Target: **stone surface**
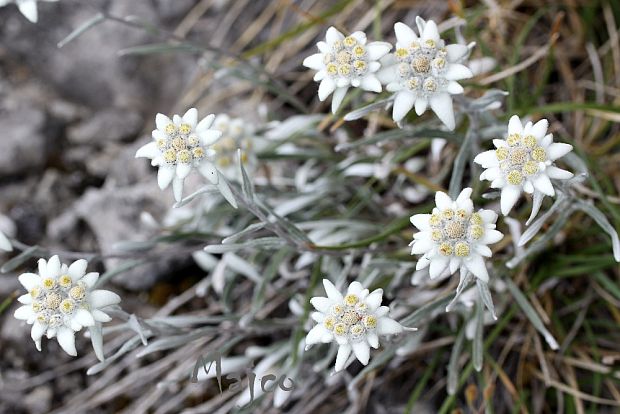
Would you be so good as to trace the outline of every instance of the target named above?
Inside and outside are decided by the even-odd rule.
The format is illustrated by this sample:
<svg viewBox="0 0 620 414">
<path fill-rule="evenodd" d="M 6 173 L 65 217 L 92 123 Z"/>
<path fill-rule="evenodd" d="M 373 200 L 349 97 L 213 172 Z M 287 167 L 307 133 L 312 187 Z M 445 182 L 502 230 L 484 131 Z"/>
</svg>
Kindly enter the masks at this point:
<svg viewBox="0 0 620 414">
<path fill-rule="evenodd" d="M 165 39 L 154 37 L 141 28 L 132 28 L 113 21 L 106 21 L 84 33 L 61 49 L 55 45 L 75 29 L 94 16 L 98 10 L 103 10 L 114 16 L 136 16 L 142 21 L 162 26 L 161 19 L 150 0 L 117 0 L 88 2 L 94 7 L 85 7 L 82 0 L 64 0 L 57 3 L 40 6 L 45 8 L 37 25 L 32 25 L 21 16 L 6 8 L 0 9 L 0 21 L 6 18 L 7 24 L 0 24 L 0 36 L 8 53 L 23 60 L 23 70 L 29 71 L 61 93 L 66 99 L 100 110 L 112 107 L 147 108 L 149 113 L 168 108 L 158 108 L 162 100 L 170 102 L 169 96 L 177 96 L 184 85 L 184 80 L 195 68 L 195 57 L 189 54 L 157 54 L 145 56 L 119 56 L 118 52 L 124 49 L 144 44 L 160 42 Z M 168 6 L 170 12 L 183 10 L 178 6 Z"/>
<path fill-rule="evenodd" d="M 134 138 L 140 131 L 143 125 L 143 119 L 139 113 L 129 108 L 109 108 L 96 112 L 79 123 L 68 128 L 67 135 L 68 141 L 73 144 L 91 144 L 103 146 L 112 141 L 121 141 Z"/>
<path fill-rule="evenodd" d="M 171 194 L 160 191 L 154 180 L 149 182 L 121 188 L 116 188 L 111 184 L 99 189 L 90 189 L 67 211 L 50 223 L 47 230 L 50 236 L 56 239 L 68 238 L 78 222 L 83 221 L 94 235 L 98 250 L 105 256 L 130 255 L 122 259 L 112 257 L 104 259 L 105 270 L 111 270 L 130 260 L 139 259 L 142 255 L 138 252 L 130 252 L 118 249 L 117 245 L 122 242 L 147 240 L 155 236 L 154 230 L 140 221 L 141 212 L 146 211 L 156 217 L 161 217 L 172 204 Z M 156 281 L 174 267 L 175 259 L 172 255 L 159 255 L 155 252 L 149 252 L 158 258 L 148 264 L 131 270 L 113 279 L 113 282 L 132 290 L 143 290 L 153 286 Z"/>
<path fill-rule="evenodd" d="M 40 413 L 49 412 L 51 407 L 52 399 L 53 396 L 52 387 L 46 385 L 42 385 L 33 389 L 30 393 L 26 395 L 23 402 L 25 406 L 30 412 L 35 413 Z"/>
<path fill-rule="evenodd" d="M 0 114 L 0 130 L 3 134 L 0 138 L 0 177 L 27 172 L 39 171 L 44 167 L 46 159 L 46 139 L 42 133 L 45 117 L 43 112 L 34 108 L 21 108 Z"/>
</svg>

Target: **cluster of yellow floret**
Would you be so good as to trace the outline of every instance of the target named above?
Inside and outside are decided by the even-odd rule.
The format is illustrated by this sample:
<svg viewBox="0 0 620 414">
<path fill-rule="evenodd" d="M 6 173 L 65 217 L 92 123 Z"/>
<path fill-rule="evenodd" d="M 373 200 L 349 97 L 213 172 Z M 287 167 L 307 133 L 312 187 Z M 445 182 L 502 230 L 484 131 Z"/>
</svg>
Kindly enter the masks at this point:
<svg viewBox="0 0 620 414">
<path fill-rule="evenodd" d="M 192 127 L 188 124 L 181 124 L 178 128 L 175 124 L 171 123 L 165 127 L 166 138 L 157 139 L 157 145 L 160 150 L 166 163 L 172 165 L 179 163 L 188 164 L 195 160 L 200 160 L 205 156 L 205 152 L 200 144 L 200 140 L 198 136 L 192 132 Z"/>
<path fill-rule="evenodd" d="M 446 209 L 431 214 L 430 223 L 432 229 L 431 234 L 432 241 L 439 243 L 439 252 L 444 256 L 468 257 L 471 251 L 470 241 L 479 240 L 484 234 L 483 222 L 479 213 L 470 214 L 464 210 L 460 209 L 455 211 L 451 209 Z"/>
<path fill-rule="evenodd" d="M 71 315 L 79 306 L 86 306 L 82 302 L 86 295 L 86 288 L 83 282 L 74 283 L 69 275 L 64 274 L 57 279 L 49 277 L 43 279 L 40 287 L 36 286 L 28 292 L 32 299 L 32 310 L 37 313 L 36 318 L 39 323 L 52 327 L 57 327 L 63 324 L 64 317 Z"/>
<path fill-rule="evenodd" d="M 436 76 L 441 75 L 447 64 L 446 58 L 448 51 L 444 48 L 438 48 L 436 43 L 433 39 L 429 39 L 423 42 L 416 41 L 412 42 L 409 48 L 397 48 L 394 54 L 396 58 L 399 62 L 398 71 L 402 81 L 409 90 L 420 90 L 431 93 L 436 91 L 439 85 Z"/>
<path fill-rule="evenodd" d="M 327 316 L 323 322 L 324 326 L 330 331 L 339 336 L 345 336 L 353 341 L 361 339 L 365 333 L 369 330 L 375 329 L 377 325 L 377 317 L 369 313 L 367 304 L 354 294 L 349 294 L 344 297 L 343 302 L 335 304 L 331 307 Z"/>
<path fill-rule="evenodd" d="M 539 163 L 547 161 L 547 155 L 545 149 L 538 145 L 538 140 L 532 135 L 528 135 L 522 138 L 521 134 L 512 134 L 505 140 L 509 147 L 501 147 L 496 150 L 496 156 L 500 163 L 500 169 L 504 174 L 508 183 L 514 185 L 520 185 L 524 181 L 525 177 L 535 175 L 539 170 Z"/>
<path fill-rule="evenodd" d="M 361 44 L 352 36 L 348 36 L 341 41 L 336 41 L 331 45 L 332 51 L 324 54 L 324 61 L 328 75 L 333 77 L 339 75 L 344 77 L 348 77 L 354 74 L 357 76 L 362 75 L 368 70 L 367 54 L 365 47 Z"/>
</svg>

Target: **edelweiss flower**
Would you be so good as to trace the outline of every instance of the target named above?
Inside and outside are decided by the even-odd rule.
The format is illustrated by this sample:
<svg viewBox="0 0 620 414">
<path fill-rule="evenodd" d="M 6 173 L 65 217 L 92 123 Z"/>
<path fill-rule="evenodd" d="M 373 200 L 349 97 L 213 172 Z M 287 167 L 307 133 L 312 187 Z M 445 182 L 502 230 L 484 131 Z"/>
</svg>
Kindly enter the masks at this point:
<svg viewBox="0 0 620 414">
<path fill-rule="evenodd" d="M 6 6 L 10 3 L 15 3 L 19 9 L 22 14 L 31 22 L 36 23 L 38 19 L 37 4 L 37 0 L 0 0 L 0 7 Z M 59 0 L 42 0 L 40 1 L 55 2 Z"/>
<path fill-rule="evenodd" d="M 136 154 L 136 158 L 142 157 L 151 159 L 151 165 L 159 167 L 158 174 L 158 184 L 162 190 L 168 187 L 172 181 L 174 197 L 178 201 L 182 200 L 183 184 L 184 180 L 194 167 L 213 184 L 218 184 L 219 178 L 219 173 L 211 160 L 216 153 L 211 147 L 221 136 L 223 132 L 210 128 L 216 116 L 212 114 L 204 118 L 199 123 L 197 119 L 198 115 L 196 108 L 191 108 L 182 116 L 174 115 L 172 120 L 159 112 L 156 117 L 156 123 L 157 129 L 152 132 L 153 141 L 140 148 Z"/>
<path fill-rule="evenodd" d="M 423 254 L 416 266 L 417 271 L 430 265 L 429 274 L 433 279 L 439 276 L 447 267 L 451 275 L 460 268 L 468 271 L 487 283 L 489 277 L 483 257 L 491 257 L 492 253 L 487 245 L 497 242 L 503 238 L 503 234 L 495 229 L 496 225 L 497 214 L 490 210 L 481 209 L 477 212 L 473 212 L 473 203 L 470 197 L 472 192 L 472 188 L 465 188 L 454 201 L 444 192 L 437 192 L 435 199 L 437 207 L 433 209 L 432 214 L 418 214 L 411 217 L 411 223 L 420 230 L 414 237 L 411 254 Z"/>
<path fill-rule="evenodd" d="M 414 106 L 417 114 L 422 115 L 429 105 L 443 123 L 452 131 L 455 127 L 455 122 L 451 94 L 463 94 L 463 89 L 456 81 L 473 77 L 470 69 L 457 62 L 463 59 L 468 53 L 468 46 L 455 44 L 445 46 L 445 42 L 440 38 L 436 23 L 431 20 L 426 22 L 418 17 L 417 24 L 421 34 L 420 38 L 409 26 L 399 22 L 394 25 L 397 42 L 395 52 L 383 61 L 384 67 L 377 75 L 388 91 L 396 93 L 393 106 L 393 118 L 395 122 L 400 122 Z"/>
<path fill-rule="evenodd" d="M 0 232 L 0 250 L 8 251 L 12 251 L 12 246 L 9 240 L 4 234 L 1 230 Z"/>
<path fill-rule="evenodd" d="M 360 31 L 356 32 L 346 37 L 334 27 L 330 27 L 326 33 L 326 42 L 321 41 L 316 44 L 320 52 L 310 56 L 303 61 L 303 65 L 311 69 L 318 70 L 313 79 L 320 82 L 318 93 L 319 99 L 323 102 L 333 91 L 332 112 L 336 113 L 349 87 L 360 87 L 365 90 L 379 93 L 382 89 L 381 84 L 375 75 L 381 66 L 378 60 L 387 54 L 392 46 L 385 42 L 371 42 L 367 44 L 366 34 Z"/>
<path fill-rule="evenodd" d="M 313 313 L 312 317 L 318 324 L 309 331 L 306 337 L 306 349 L 317 343 L 329 343 L 335 340 L 339 346 L 335 367 L 336 372 L 342 370 L 352 351 L 361 363 L 365 365 L 369 362 L 369 347 L 378 348 L 379 344 L 378 336 L 402 333 L 403 328 L 399 323 L 387 316 L 390 309 L 386 306 L 381 306 L 383 290 L 377 289 L 370 293 L 368 289 L 364 289 L 360 283 L 355 281 L 350 284 L 344 297 L 329 280 L 324 279 L 323 284 L 328 297 L 314 297 L 310 301 L 317 311 Z"/>
<path fill-rule="evenodd" d="M 505 140 L 497 139 L 493 140 L 496 150 L 486 151 L 476 156 L 474 161 L 482 166 L 486 170 L 481 174 L 480 179 L 491 181 L 491 188 L 501 188 L 501 211 L 503 215 L 507 215 L 515 204 L 523 191 L 532 194 L 554 196 L 555 191 L 550 179 L 568 179 L 572 177 L 572 173 L 553 166 L 554 161 L 572 151 L 572 146 L 564 143 L 553 143 L 553 134 L 546 134 L 548 127 L 548 121 L 543 119 L 534 124 L 528 122 L 524 127 L 519 117 L 515 115 L 510 118 L 508 129 L 508 136 Z M 537 209 L 532 215 L 537 213 Z"/>
<path fill-rule="evenodd" d="M 216 151 L 215 160 L 216 166 L 230 179 L 234 178 L 238 179 L 239 171 L 237 156 L 237 149 L 241 149 L 242 161 L 246 170 L 250 173 L 254 168 L 256 164 L 256 159 L 252 140 L 253 128 L 247 122 L 240 118 L 232 118 L 225 114 L 220 114 L 215 117 L 213 127 L 217 130 L 222 132 L 222 136 L 211 148 Z"/>
<path fill-rule="evenodd" d="M 103 360 L 101 345 L 95 342 L 101 340 L 101 323 L 111 321 L 110 317 L 100 309 L 120 303 L 120 297 L 111 291 L 103 290 L 92 290 L 99 276 L 96 272 L 86 273 L 87 264 L 86 260 L 77 260 L 69 266 L 61 264 L 58 256 L 54 256 L 46 262 L 43 258 L 39 260 L 38 265 L 39 274 L 25 273 L 19 276 L 19 280 L 29 293 L 19 296 L 18 301 L 24 305 L 17 309 L 14 314 L 17 319 L 24 320 L 33 325 L 31 331 L 31 336 L 35 343 L 38 350 L 41 351 L 41 339 L 44 334 L 50 339 L 55 337 L 62 348 L 68 355 L 77 356 L 74 333 L 85 327 L 89 327 L 95 351 L 99 359 Z"/>
</svg>

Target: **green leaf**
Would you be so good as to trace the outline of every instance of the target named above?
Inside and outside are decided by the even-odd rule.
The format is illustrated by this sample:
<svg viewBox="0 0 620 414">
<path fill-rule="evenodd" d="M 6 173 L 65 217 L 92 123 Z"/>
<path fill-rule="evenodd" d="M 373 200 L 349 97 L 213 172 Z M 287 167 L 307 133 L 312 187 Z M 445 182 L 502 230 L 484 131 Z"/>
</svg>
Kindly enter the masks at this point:
<svg viewBox="0 0 620 414">
<path fill-rule="evenodd" d="M 262 250 L 278 250 L 285 246 L 285 242 L 277 237 L 265 237 L 251 240 L 241 243 L 234 243 L 223 245 L 224 244 L 214 245 L 207 245 L 204 249 L 205 252 L 217 254 L 236 251 L 250 248 Z"/>
<path fill-rule="evenodd" d="M 147 262 L 146 260 L 133 260 L 124 263 L 117 267 L 109 270 L 102 274 L 96 282 L 95 287 L 99 287 L 106 283 L 110 278 L 128 271 Z"/>
<path fill-rule="evenodd" d="M 483 305 L 480 300 L 477 299 L 475 307 L 475 330 L 474 337 L 472 343 L 472 360 L 474 369 L 478 372 L 482 371 L 483 361 L 483 357 L 484 349 L 483 342 L 484 318 Z"/>
<path fill-rule="evenodd" d="M 352 111 L 346 114 L 343 118 L 346 121 L 351 121 L 359 119 L 368 114 L 378 109 L 383 109 L 389 102 L 393 101 L 393 98 L 389 98 L 385 99 L 382 99 L 371 103 L 367 105 Z"/>
<path fill-rule="evenodd" d="M 35 245 L 25 250 L 21 253 L 15 257 L 8 261 L 0 268 L 0 272 L 5 273 L 9 272 L 17 268 L 33 257 L 37 257 L 41 254 L 42 250 L 40 247 Z"/>
<path fill-rule="evenodd" d="M 620 113 L 620 106 L 608 105 L 591 102 L 585 102 L 581 103 L 577 102 L 558 102 L 540 106 L 535 106 L 525 109 L 518 110 L 517 112 L 522 115 L 533 114 L 545 114 L 567 112 L 571 112 L 579 110 L 597 110 L 615 113 Z"/>
<path fill-rule="evenodd" d="M 470 124 L 464 140 L 455 159 L 450 180 L 448 194 L 453 199 L 457 198 L 462 188 L 462 181 L 466 164 L 471 159 L 470 155 L 475 135 L 477 132 L 478 122 L 473 114 L 470 118 Z"/>
<path fill-rule="evenodd" d="M 238 207 L 237 203 L 225 177 L 218 171 L 219 178 L 218 181 L 217 186 L 221 194 L 228 202 L 233 208 L 237 209 Z"/>
<path fill-rule="evenodd" d="M 610 235 L 612 242 L 612 247 L 614 258 L 617 262 L 620 262 L 620 240 L 616 231 L 602 212 L 597 208 L 593 205 L 580 200 L 575 202 L 579 209 L 583 211 L 591 217 L 604 231 Z"/>
<path fill-rule="evenodd" d="M 477 278 L 476 282 L 478 290 L 479 295 L 487 309 L 491 312 L 493 318 L 497 321 L 497 319 L 491 293 L 489 289 L 488 283 Z"/>
<path fill-rule="evenodd" d="M 510 278 L 505 278 L 504 280 L 508 289 L 516 301 L 532 324 L 543 336 L 548 344 L 553 350 L 557 350 L 559 347 L 557 342 L 551 333 L 547 330 L 542 321 L 531 304 L 529 302 L 526 297 Z"/>
<path fill-rule="evenodd" d="M 85 22 L 58 43 L 56 47 L 61 48 L 77 38 L 84 33 L 102 22 L 106 19 L 102 13 L 98 13 L 92 17 Z"/>
<path fill-rule="evenodd" d="M 117 52 L 118 56 L 146 55 L 167 53 L 186 52 L 201 52 L 201 50 L 191 45 L 185 44 L 155 43 L 157 44 L 150 44 L 132 47 L 123 49 Z"/>
<path fill-rule="evenodd" d="M 427 317 L 431 315 L 439 309 L 445 308 L 447 304 L 451 301 L 451 296 L 450 294 L 436 299 L 424 305 L 411 314 L 400 321 L 401 324 L 407 326 L 415 326 L 418 322 Z"/>
<path fill-rule="evenodd" d="M 14 299 L 12 295 L 7 297 L 0 303 L 0 315 L 10 306 Z"/>
<path fill-rule="evenodd" d="M 248 202 L 254 203 L 255 196 L 253 184 L 246 171 L 243 165 L 241 149 L 238 149 L 238 155 L 239 165 L 241 173 L 242 179 L 242 187 L 243 193 L 246 198 Z"/>
<path fill-rule="evenodd" d="M 600 272 L 595 273 L 595 277 L 607 291 L 613 294 L 619 301 L 620 299 L 620 289 L 618 286 L 617 282 L 614 282 L 611 280 L 604 274 Z"/>
<path fill-rule="evenodd" d="M 250 225 L 244 229 L 232 235 L 227 237 L 222 240 L 222 244 L 231 244 L 244 237 L 252 234 L 257 231 L 264 229 L 266 227 L 266 223 L 259 222 L 261 223 L 254 223 Z"/>
<path fill-rule="evenodd" d="M 460 330 L 457 336 L 453 345 L 448 365 L 447 384 L 447 391 L 449 395 L 455 395 L 457 388 L 458 383 L 459 365 L 459 359 L 461 355 L 464 342 L 466 329 L 464 325 Z"/>
</svg>

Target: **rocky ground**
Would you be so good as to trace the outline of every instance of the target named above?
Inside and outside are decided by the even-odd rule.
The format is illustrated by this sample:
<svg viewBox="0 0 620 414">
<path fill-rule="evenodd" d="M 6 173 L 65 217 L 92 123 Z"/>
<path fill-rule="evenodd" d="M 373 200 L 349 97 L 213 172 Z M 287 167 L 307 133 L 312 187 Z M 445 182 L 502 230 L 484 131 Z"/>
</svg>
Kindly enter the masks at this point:
<svg viewBox="0 0 620 414">
<path fill-rule="evenodd" d="M 119 16 L 135 14 L 164 28 L 185 15 L 195 2 L 191 0 L 126 1 L 114 0 L 89 2 L 73 1 L 39 5 L 40 21 L 37 25 L 27 22 L 13 5 L 0 9 L 0 164 L 0 213 L 9 218 L 0 222 L 3 229 L 25 243 L 53 249 L 101 252 L 106 255 L 114 255 L 114 244 L 121 240 L 139 240 L 153 232 L 139 220 L 140 212 L 147 211 L 160 220 L 172 204 L 171 194 L 160 192 L 148 163 L 134 161 L 135 150 L 148 141 L 156 112 L 168 112 L 196 68 L 196 57 L 178 54 L 143 57 L 117 57 L 118 50 L 152 41 L 152 37 L 143 31 L 109 23 L 102 24 L 59 50 L 55 44 L 100 9 Z M 17 383 L 59 363 L 46 360 L 30 342 L 28 329 L 12 317 L 13 305 L 0 316 L 0 412 L 48 412 L 58 394 L 68 396 L 85 381 L 83 372 L 68 374 L 60 381 L 42 381 L 42 385 L 24 392 L 8 392 L 7 385 Z M 113 290 L 136 292 L 126 304 L 131 308 L 134 301 L 148 314 L 148 301 L 137 293 L 151 286 L 169 270 L 172 262 L 170 257 L 163 258 L 113 281 Z M 0 275 L 0 297 L 4 298 L 20 290 L 15 272 Z M 101 272 L 118 260 L 112 258 L 96 264 Z M 69 361 L 61 352 L 56 352 L 59 359 Z M 58 347 L 50 341 L 49 348 Z"/>
<path fill-rule="evenodd" d="M 499 113 L 548 118 L 559 142 L 570 142 L 591 170 L 592 181 L 579 188 L 579 196 L 603 210 L 616 226 L 620 221 L 618 156 L 620 80 L 619 6 L 608 0 L 590 2 L 530 0 L 512 2 L 321 0 L 64 0 L 39 3 L 39 23 L 29 23 L 12 4 L 0 8 L 0 230 L 21 242 L 11 254 L 0 253 L 0 265 L 32 245 L 42 257 L 61 252 L 64 258 L 90 258 L 90 269 L 103 273 L 138 259 L 144 262 L 110 279 L 106 287 L 122 296 L 122 308 L 143 318 L 190 315 L 186 329 L 205 328 L 198 337 L 178 344 L 141 355 L 140 328 L 128 330 L 120 312 L 114 315 L 121 329 L 106 337 L 106 356 L 134 339 L 137 345 L 94 376 L 85 372 L 97 362 L 87 338 L 77 334 L 78 359 L 67 356 L 55 341 L 43 341 L 43 352 L 37 352 L 26 325 L 12 317 L 22 290 L 16 275 L 36 266 L 32 258 L 13 271 L 0 274 L 0 414 L 81 412 L 138 412 L 177 413 L 228 412 L 235 402 L 231 395 L 218 395 L 212 383 L 188 384 L 186 373 L 205 348 L 226 348 L 236 357 L 276 344 L 297 347 L 307 326 L 299 325 L 311 290 L 318 256 L 331 274 L 358 273 L 379 284 L 370 261 L 386 267 L 392 259 L 408 266 L 386 277 L 386 298 L 413 313 L 438 293 L 405 283 L 412 260 L 408 246 L 412 231 L 406 216 L 438 189 L 448 188 L 453 159 L 460 150 L 454 142 L 434 149 L 433 161 L 424 166 L 434 137 L 383 137 L 377 146 L 363 142 L 395 127 L 389 111 L 378 111 L 352 123 L 328 116 L 330 99 L 319 103 L 313 74 L 300 66 L 330 25 L 345 30 L 365 30 L 369 37 L 393 41 L 394 21 L 414 22 L 417 15 L 443 22 L 451 34 L 464 18 L 463 37 L 477 43 L 473 56 L 498 67 L 464 84 L 473 99 L 489 88 L 511 91 Z M 496 326 L 482 373 L 464 376 L 457 395 L 447 395 L 447 368 L 456 331 L 456 314 L 441 318 L 407 339 L 410 349 L 362 375 L 359 363 L 341 375 L 331 375 L 330 353 L 323 362 L 298 359 L 305 383 L 281 410 L 298 413 L 341 412 L 402 413 L 407 405 L 414 412 L 482 411 L 489 404 L 499 407 L 495 412 L 515 412 L 510 404 L 532 412 L 608 412 L 620 405 L 617 376 L 612 378 L 618 355 L 618 270 L 611 253 L 611 240 L 582 213 L 571 215 L 565 227 L 542 252 L 511 275 L 562 344 L 562 353 L 548 352 L 528 318 L 513 304 Z M 225 113 L 263 124 L 274 119 L 306 124 L 291 115 L 304 112 L 318 116 L 319 126 L 292 137 L 288 128 L 265 156 L 253 177 L 263 202 L 278 211 L 297 210 L 285 218 L 305 225 L 304 231 L 335 237 L 336 250 L 321 253 L 303 242 L 285 256 L 254 246 L 244 252 L 248 262 L 274 274 L 264 286 L 236 269 L 225 269 L 218 252 L 198 268 L 191 254 L 259 220 L 246 209 L 216 211 L 200 239 L 184 238 L 182 243 L 159 243 L 147 250 L 128 249 L 129 244 L 162 235 L 158 223 L 168 223 L 174 202 L 171 189 L 159 191 L 155 171 L 145 159 L 135 160 L 136 150 L 150 140 L 156 113 L 179 114 L 194 106 L 203 113 Z M 181 38 L 196 47 L 182 52 L 126 53 L 128 49 L 150 44 L 178 45 Z M 332 170 L 346 160 L 367 160 L 374 172 L 353 178 Z M 57 43 L 99 12 L 108 18 L 59 49 Z M 321 220 L 360 220 L 360 229 L 310 227 Z M 351 93 L 350 108 L 359 108 L 377 95 Z M 421 165 L 408 171 L 400 153 L 415 154 Z M 261 400 L 261 412 L 278 412 L 271 397 Z M 246 238 L 275 236 L 268 225 Z M 506 237 L 498 261 L 508 258 L 512 242 Z M 434 126 L 430 112 L 414 121 Z M 188 177 L 186 195 L 200 184 Z M 453 277 L 439 288 L 457 288 Z M 113 20 L 137 15 L 125 25 Z M 391 224 L 404 217 L 406 228 Z M 470 343 L 460 359 L 467 362 Z M 212 45 L 226 53 L 206 51 Z M 260 361 L 256 354 L 243 361 Z M 362 239 L 361 248 L 349 247 Z"/>
</svg>

